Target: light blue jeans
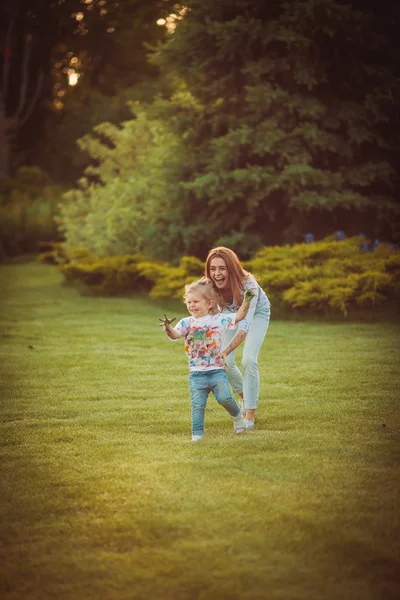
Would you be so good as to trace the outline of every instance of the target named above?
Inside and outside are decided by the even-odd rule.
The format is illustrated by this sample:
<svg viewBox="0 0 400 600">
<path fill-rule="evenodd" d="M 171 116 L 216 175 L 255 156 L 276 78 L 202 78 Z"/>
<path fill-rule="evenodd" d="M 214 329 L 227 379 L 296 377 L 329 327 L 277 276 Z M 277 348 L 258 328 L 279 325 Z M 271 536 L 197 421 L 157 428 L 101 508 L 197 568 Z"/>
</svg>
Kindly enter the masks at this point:
<svg viewBox="0 0 400 600">
<path fill-rule="evenodd" d="M 244 343 L 242 359 L 242 366 L 243 376 L 235 362 L 235 351 L 228 355 L 227 360 L 227 376 L 233 391 L 244 396 L 244 409 L 257 409 L 258 405 L 260 386 L 260 381 L 258 365 L 258 356 L 263 342 L 268 329 L 270 318 L 270 307 L 268 306 L 260 310 L 254 314 L 251 324 Z M 224 333 L 223 348 L 225 348 L 237 332 L 237 330 L 231 330 Z"/>
<path fill-rule="evenodd" d="M 192 416 L 192 434 L 197 435 L 204 435 L 204 425 L 205 409 L 209 393 L 212 391 L 218 403 L 225 408 L 232 417 L 237 417 L 240 413 L 240 408 L 232 395 L 226 373 L 221 368 L 208 371 L 198 371 L 189 373 L 189 387 L 191 400 Z"/>
</svg>

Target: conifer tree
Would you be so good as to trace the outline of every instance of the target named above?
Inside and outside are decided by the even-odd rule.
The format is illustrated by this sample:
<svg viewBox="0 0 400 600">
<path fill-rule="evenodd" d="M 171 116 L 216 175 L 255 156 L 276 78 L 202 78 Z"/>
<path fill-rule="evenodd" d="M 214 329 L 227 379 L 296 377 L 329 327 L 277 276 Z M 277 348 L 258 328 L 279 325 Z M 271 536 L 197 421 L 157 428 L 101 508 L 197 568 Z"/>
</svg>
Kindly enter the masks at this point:
<svg viewBox="0 0 400 600">
<path fill-rule="evenodd" d="M 204 229 L 215 238 L 237 232 L 258 234 L 265 244 L 280 240 L 275 234 L 286 228 L 286 240 L 296 239 L 302 227 L 323 222 L 334 223 L 334 219 L 354 218 L 353 228 L 362 227 L 362 215 L 367 215 L 372 233 L 383 232 L 394 234 L 389 228 L 396 218 L 396 181 L 394 164 L 398 148 L 398 119 L 395 113 L 399 95 L 398 59 L 393 54 L 393 33 L 376 23 L 370 2 L 351 3 L 340 0 L 270 0 L 243 0 L 237 1 L 189 0 L 186 4 L 188 11 L 174 33 L 153 59 L 164 72 L 169 72 L 179 81 L 182 92 L 164 105 L 164 116 L 184 138 L 190 173 L 184 183 L 189 207 L 194 199 L 199 211 L 189 216 L 194 240 Z"/>
</svg>

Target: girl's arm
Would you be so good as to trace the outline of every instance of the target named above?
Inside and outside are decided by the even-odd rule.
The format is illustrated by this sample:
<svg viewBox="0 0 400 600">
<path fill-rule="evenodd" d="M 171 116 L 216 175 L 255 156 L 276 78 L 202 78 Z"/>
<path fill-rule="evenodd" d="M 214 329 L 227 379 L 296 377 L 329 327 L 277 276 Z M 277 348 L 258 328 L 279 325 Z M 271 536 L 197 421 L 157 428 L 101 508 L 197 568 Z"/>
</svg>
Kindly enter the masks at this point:
<svg viewBox="0 0 400 600">
<path fill-rule="evenodd" d="M 164 328 L 164 330 L 169 338 L 172 340 L 176 340 L 180 338 L 181 337 L 175 330 L 171 325 L 165 325 Z"/>
<path fill-rule="evenodd" d="M 164 314 L 164 318 L 159 318 L 160 322 L 161 320 L 160 326 L 163 326 L 166 333 L 168 337 L 172 340 L 176 340 L 180 338 L 181 336 L 171 325 L 172 322 L 175 321 L 175 318 L 169 320 L 166 314 Z"/>
</svg>

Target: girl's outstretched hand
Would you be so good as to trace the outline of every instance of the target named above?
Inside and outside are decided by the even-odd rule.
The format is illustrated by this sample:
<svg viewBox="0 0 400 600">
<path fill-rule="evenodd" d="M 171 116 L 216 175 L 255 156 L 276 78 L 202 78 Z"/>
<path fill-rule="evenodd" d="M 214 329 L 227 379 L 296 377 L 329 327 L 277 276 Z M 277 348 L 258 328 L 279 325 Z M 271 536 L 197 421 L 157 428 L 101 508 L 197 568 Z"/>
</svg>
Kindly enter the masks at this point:
<svg viewBox="0 0 400 600">
<path fill-rule="evenodd" d="M 244 295 L 244 299 L 246 302 L 250 302 L 252 298 L 253 298 L 255 294 L 252 290 L 248 289 L 246 289 Z"/>
<path fill-rule="evenodd" d="M 176 319 L 176 318 L 169 319 L 165 313 L 163 318 L 159 318 L 160 323 L 159 326 L 163 326 L 166 327 L 173 323 Z"/>
</svg>

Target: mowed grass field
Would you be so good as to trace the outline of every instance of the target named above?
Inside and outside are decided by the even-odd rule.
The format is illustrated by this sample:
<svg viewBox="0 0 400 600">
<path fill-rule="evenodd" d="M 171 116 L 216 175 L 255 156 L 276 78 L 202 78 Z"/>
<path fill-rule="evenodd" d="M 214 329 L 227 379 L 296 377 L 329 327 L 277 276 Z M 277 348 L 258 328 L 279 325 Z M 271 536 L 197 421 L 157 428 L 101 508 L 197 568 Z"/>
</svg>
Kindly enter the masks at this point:
<svg viewBox="0 0 400 600">
<path fill-rule="evenodd" d="M 139 296 L 130 298 L 91 298 L 64 284 L 54 267 L 31 262 L 0 266 L 1 307 L 0 326 L 1 381 L 0 484 L 1 492 L 0 595 L 3 600 L 261 600 L 360 599 L 393 600 L 400 597 L 400 499 L 399 324 L 375 323 L 284 322 L 273 319 L 260 356 L 262 390 L 256 430 L 236 437 L 229 417 L 211 396 L 206 410 L 206 437 L 202 443 L 191 443 L 186 358 L 181 340 L 171 344 L 157 323 L 164 311 L 179 318 L 187 314 L 183 304 L 164 306 Z"/>
</svg>

